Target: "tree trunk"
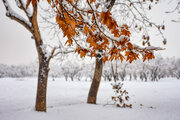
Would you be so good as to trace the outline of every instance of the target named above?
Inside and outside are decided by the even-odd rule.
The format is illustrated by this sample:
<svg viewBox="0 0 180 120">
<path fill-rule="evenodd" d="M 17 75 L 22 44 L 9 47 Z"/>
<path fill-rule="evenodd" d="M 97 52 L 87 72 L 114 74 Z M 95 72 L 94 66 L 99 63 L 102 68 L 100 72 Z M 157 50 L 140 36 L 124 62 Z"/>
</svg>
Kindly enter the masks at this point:
<svg viewBox="0 0 180 120">
<path fill-rule="evenodd" d="M 103 61 L 101 57 L 99 60 L 97 56 L 96 59 L 96 63 L 94 75 L 92 83 L 90 89 L 88 96 L 87 103 L 96 104 L 96 101 L 98 90 L 100 83 L 102 74 L 103 66 Z"/>
<path fill-rule="evenodd" d="M 18 17 L 22 15 L 13 15 L 15 14 L 7 11 L 11 10 L 11 8 L 8 4 L 8 1 L 6 0 L 1 1 L 3 2 L 7 12 L 9 13 L 5 15 L 13 20 L 14 20 L 19 23 L 23 26 L 31 33 L 32 33 L 33 37 L 33 38 L 35 41 L 37 51 L 39 60 L 39 68 L 38 83 L 37 92 L 36 103 L 35 107 L 37 111 L 46 111 L 46 95 L 47 83 L 49 68 L 49 62 L 52 57 L 52 56 L 49 58 L 46 57 L 46 53 L 44 53 L 41 47 L 42 44 L 43 46 L 43 43 L 39 29 L 37 17 L 38 11 L 38 6 L 36 1 L 33 7 L 33 12 L 32 17 L 29 17 L 28 13 L 26 10 L 22 1 L 18 2 L 18 7 L 26 14 L 28 22 L 20 18 L 23 18 L 23 15 L 22 17 Z M 55 49 L 52 52 L 53 55 Z M 28 23 L 30 22 L 31 24 Z"/>
<path fill-rule="evenodd" d="M 46 56 L 45 58 L 45 53 L 43 53 L 42 49 L 39 47 L 37 47 L 39 58 L 39 66 L 38 81 L 37 91 L 36 102 L 36 106 L 35 104 L 36 111 L 42 111 L 46 112 L 46 99 L 47 83 L 48 78 L 49 66 L 49 60 L 48 60 Z"/>
</svg>

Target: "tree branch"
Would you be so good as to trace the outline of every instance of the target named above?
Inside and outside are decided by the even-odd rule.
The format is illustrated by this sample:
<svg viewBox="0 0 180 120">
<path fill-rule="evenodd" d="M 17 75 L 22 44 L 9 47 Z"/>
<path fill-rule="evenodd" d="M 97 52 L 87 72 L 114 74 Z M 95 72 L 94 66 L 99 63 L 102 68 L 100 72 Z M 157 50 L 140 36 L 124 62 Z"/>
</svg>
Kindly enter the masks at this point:
<svg viewBox="0 0 180 120">
<path fill-rule="evenodd" d="M 27 17 L 28 17 L 29 21 L 31 21 L 32 14 L 29 8 L 26 9 L 26 7 L 25 3 L 21 0 L 15 0 L 18 7 L 22 10 L 23 10 Z"/>
<path fill-rule="evenodd" d="M 12 9 L 9 4 L 7 0 L 2 0 L 6 10 L 6 16 L 10 18 L 11 19 L 16 21 L 22 25 L 29 31 L 32 33 L 33 33 L 33 31 L 31 23 L 29 22 L 25 19 L 12 10 Z"/>
</svg>

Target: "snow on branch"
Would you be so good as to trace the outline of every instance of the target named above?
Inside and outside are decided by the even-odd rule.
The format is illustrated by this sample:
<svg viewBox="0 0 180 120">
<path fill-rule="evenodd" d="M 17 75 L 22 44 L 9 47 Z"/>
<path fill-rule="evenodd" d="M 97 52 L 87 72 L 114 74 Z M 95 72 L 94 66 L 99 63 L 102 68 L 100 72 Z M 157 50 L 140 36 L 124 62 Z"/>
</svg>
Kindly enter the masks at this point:
<svg viewBox="0 0 180 120">
<path fill-rule="evenodd" d="M 156 50 L 154 51 L 161 50 L 165 50 L 165 48 L 158 47 L 152 46 L 144 47 L 144 48 L 138 45 L 134 44 L 132 45 L 137 49 L 151 51 Z"/>
<path fill-rule="evenodd" d="M 11 19 L 16 21 L 22 25 L 28 30 L 32 33 L 32 26 L 31 28 L 32 24 L 31 23 L 18 14 L 12 9 L 7 0 L 2 0 L 4 5 L 6 9 L 6 16 L 10 18 Z"/>
<path fill-rule="evenodd" d="M 165 48 L 157 47 L 153 46 L 149 46 L 144 48 L 147 50 L 165 50 Z"/>
<path fill-rule="evenodd" d="M 16 4 L 19 8 L 25 12 L 26 16 L 30 19 L 32 17 L 32 13 L 30 9 L 31 8 L 26 8 L 26 3 L 25 3 L 21 0 L 15 0 Z"/>
</svg>

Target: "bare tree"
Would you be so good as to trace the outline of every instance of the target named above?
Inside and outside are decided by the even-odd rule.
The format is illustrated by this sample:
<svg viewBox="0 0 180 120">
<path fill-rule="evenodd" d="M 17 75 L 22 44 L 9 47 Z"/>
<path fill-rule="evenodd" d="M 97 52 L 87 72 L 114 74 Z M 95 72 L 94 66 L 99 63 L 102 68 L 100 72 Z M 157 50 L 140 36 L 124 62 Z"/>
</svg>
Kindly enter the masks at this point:
<svg viewBox="0 0 180 120">
<path fill-rule="evenodd" d="M 36 1 L 33 8 L 34 9 L 26 8 L 26 5 L 23 0 L 15 0 L 17 7 L 26 15 L 24 16 L 19 14 L 15 11 L 12 9 L 15 9 L 11 7 L 8 1 L 9 0 L 2 0 L 2 1 L 4 4 L 6 11 L 6 16 L 15 21 L 21 25 L 29 31 L 32 35 L 32 39 L 34 39 L 36 48 L 38 54 L 39 64 L 38 85 L 37 90 L 36 103 L 35 107 L 37 111 L 46 111 L 46 100 L 47 82 L 48 78 L 49 66 L 50 61 L 53 57 L 54 53 L 56 49 L 55 47 L 53 48 L 52 49 L 50 53 L 46 50 L 46 47 L 48 46 L 45 45 L 40 33 L 38 21 L 38 6 Z"/>
<path fill-rule="evenodd" d="M 124 81 L 126 76 L 126 68 L 128 64 L 126 62 L 122 69 L 119 73 L 119 75 L 122 81 Z"/>
<path fill-rule="evenodd" d="M 117 60 L 115 63 L 115 67 L 114 69 L 112 62 L 111 65 L 112 74 L 113 76 L 115 84 L 116 83 L 118 79 L 117 66 L 118 68 L 117 64 Z"/>
</svg>

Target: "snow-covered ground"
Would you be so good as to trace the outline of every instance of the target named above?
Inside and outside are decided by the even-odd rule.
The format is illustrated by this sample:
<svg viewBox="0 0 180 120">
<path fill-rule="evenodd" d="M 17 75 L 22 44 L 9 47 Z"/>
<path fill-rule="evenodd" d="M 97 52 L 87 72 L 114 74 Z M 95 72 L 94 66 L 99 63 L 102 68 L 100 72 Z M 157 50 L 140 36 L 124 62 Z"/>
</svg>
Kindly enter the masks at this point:
<svg viewBox="0 0 180 120">
<path fill-rule="evenodd" d="M 126 88 L 129 93 L 133 107 L 132 109 L 128 108 L 118 108 L 112 105 L 107 105 L 107 103 L 111 103 L 111 96 L 113 95 L 113 91 L 109 82 L 102 81 L 99 91 L 98 96 L 97 105 L 86 104 L 86 101 L 90 84 L 90 82 L 81 81 L 83 82 L 75 81 L 73 82 L 69 81 L 67 82 L 63 79 L 57 79 L 54 81 L 50 78 L 48 82 L 47 107 L 47 113 L 39 112 L 35 112 L 34 107 L 36 94 L 37 82 L 36 78 L 4 78 L 0 80 L 0 120 L 180 120 L 180 80 L 174 79 L 164 79 L 157 82 L 135 82 L 137 81 L 129 82 L 124 82 L 124 88 Z"/>
</svg>

